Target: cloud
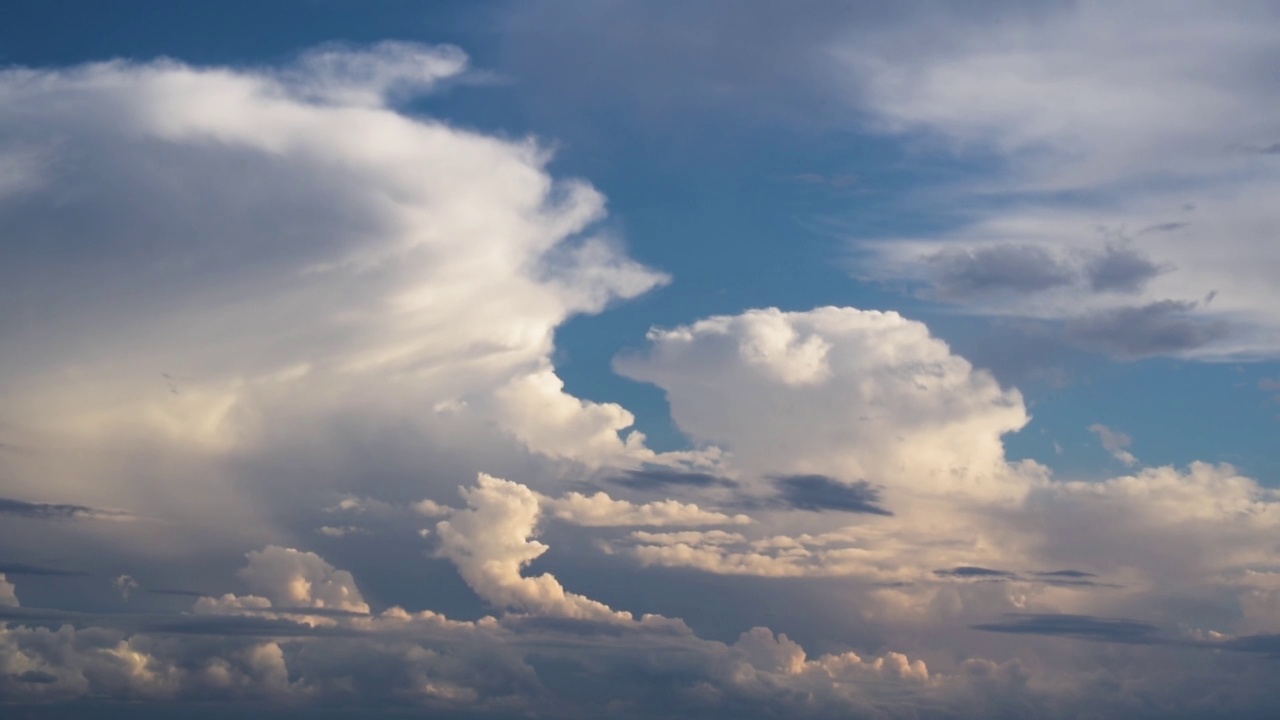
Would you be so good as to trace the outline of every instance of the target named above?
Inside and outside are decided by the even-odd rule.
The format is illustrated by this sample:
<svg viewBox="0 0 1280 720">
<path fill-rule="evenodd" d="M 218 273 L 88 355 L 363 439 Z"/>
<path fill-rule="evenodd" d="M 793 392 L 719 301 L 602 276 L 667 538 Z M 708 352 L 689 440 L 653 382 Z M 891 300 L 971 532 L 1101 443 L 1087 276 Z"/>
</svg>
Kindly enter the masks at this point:
<svg viewBox="0 0 1280 720">
<path fill-rule="evenodd" d="M 1059 261 L 1051 252 L 1038 245 L 1001 244 L 973 249 L 949 249 L 941 250 L 925 258 L 936 290 L 944 299 L 963 299 L 971 296 L 1004 293 L 1016 295 L 1038 292 L 1070 284 L 1076 279 L 1073 270 Z"/>
<path fill-rule="evenodd" d="M 711 317 L 686 326 L 650 331 L 648 352 L 616 358 L 615 367 L 627 377 L 656 384 L 665 390 L 677 425 L 697 441 L 730 451 L 735 467 L 762 476 L 819 475 L 859 478 L 882 487 L 891 507 L 898 488 L 975 491 L 981 485 L 997 493 L 1004 464 L 1000 435 L 1019 428 L 1027 421 L 1020 394 L 1000 388 L 993 378 L 956 356 L 923 325 L 892 313 L 830 307 L 787 314 L 776 309 L 750 310 L 739 315 Z"/>
<path fill-rule="evenodd" d="M 0 573 L 11 575 L 56 576 L 84 576 L 89 574 L 82 571 L 69 570 L 17 562 L 0 562 Z"/>
<path fill-rule="evenodd" d="M 302 54 L 296 65 L 280 74 L 286 81 L 297 86 L 300 93 L 305 98 L 341 106 L 378 106 L 390 101 L 400 100 L 429 91 L 445 79 L 458 76 L 467 66 L 467 57 L 460 49 L 449 46 L 428 47 L 408 42 L 383 41 L 368 48 L 349 47 L 336 44 L 310 50 Z"/>
<path fill-rule="evenodd" d="M 1280 635 L 1274 634 L 1259 635 L 1231 638 L 1217 645 L 1222 648 L 1235 651 L 1264 654 L 1273 658 L 1280 658 Z"/>
<path fill-rule="evenodd" d="M 1276 36 L 1259 28 L 1275 21 L 1275 9 L 1258 5 L 1237 13 L 1221 13 L 1207 3 L 1184 3 L 1176 13 L 1152 13 L 1139 8 L 1066 3 L 1015 13 L 1004 8 L 999 23 L 960 17 L 940 18 L 918 7 L 906 23 L 878 25 L 876 33 L 847 28 L 845 37 L 823 44 L 831 63 L 832 95 L 847 102 L 849 123 L 874 134 L 895 138 L 942 162 L 959 162 L 972 168 L 953 181 L 929 183 L 930 212 L 943 212 L 949 222 L 935 232 L 856 240 L 857 275 L 892 281 L 936 281 L 938 295 L 983 316 L 1045 319 L 1123 315 L 1167 301 L 1184 302 L 1223 288 L 1203 329 L 1135 347 L 1098 342 L 1119 356 L 1195 353 L 1196 358 L 1277 357 L 1280 322 L 1273 277 L 1280 259 L 1272 238 L 1280 170 L 1265 157 L 1280 131 L 1273 90 L 1253 69 L 1280 56 Z M 1083 261 L 1083 283 L 1068 280 L 1077 261 Z M 1187 62 L 1189 56 L 1213 57 L 1209 64 Z M 1106 249 L 1099 256 L 1093 249 L 1100 235 Z"/>
<path fill-rule="evenodd" d="M 816 511 L 831 510 L 856 513 L 865 513 L 888 516 L 894 514 L 879 506 L 880 494 L 878 490 L 865 481 L 846 483 L 824 475 L 794 475 L 772 478 L 781 491 L 779 500 L 787 506 L 795 509 Z"/>
<path fill-rule="evenodd" d="M 1258 381 L 1258 388 L 1264 392 L 1275 393 L 1274 396 L 1277 402 L 1280 402 L 1280 379 L 1264 378 Z"/>
<path fill-rule="evenodd" d="M 316 529 L 317 533 L 326 537 L 335 538 L 341 538 L 350 535 L 367 533 L 368 531 L 362 528 L 355 526 L 322 526 Z"/>
<path fill-rule="evenodd" d="M 141 586 L 135 579 L 128 575 L 120 575 L 113 579 L 112 584 L 120 594 L 123 600 L 127 601 L 132 591 L 137 589 Z"/>
<path fill-rule="evenodd" d="M 167 562 L 186 553 L 238 554 L 240 548 L 296 542 L 298 530 L 366 524 L 314 517 L 320 504 L 350 494 L 401 509 L 424 497 L 438 498 L 484 466 L 518 470 L 551 484 L 564 475 L 560 463 L 632 468 L 659 458 L 629 426 L 630 413 L 615 404 L 593 403 L 565 393 L 551 363 L 556 328 L 574 314 L 593 313 L 662 284 L 667 277 L 628 258 L 621 241 L 603 234 L 604 198 L 585 181 L 550 175 L 551 152 L 535 139 L 495 137 L 396 109 L 409 93 L 435 90 L 466 64 L 457 49 L 391 43 L 367 48 L 328 46 L 284 67 L 195 67 L 174 61 L 98 63 L 59 69 L 10 68 L 0 73 L 0 136 L 43 150 L 32 157 L 42 181 L 0 201 L 0 217 L 20 251 L 0 269 L 0 305 L 27 310 L 0 315 L 0 334 L 11 339 L 0 376 L 0 421 L 32 451 L 0 455 L 0 469 L 14 488 L 38 488 L 50 498 L 74 498 L 76 505 L 5 499 L 0 515 L 46 518 L 106 518 L 116 504 L 141 517 L 164 519 L 143 529 L 91 528 L 93 551 Z M 528 407 L 562 409 L 555 424 Z"/>
<path fill-rule="evenodd" d="M 193 68 L 176 63 L 110 63 L 60 71 L 11 71 L 0 76 L 0 129 L 7 138 L 63 138 L 18 202 L 0 201 L 6 227 L 50 242 L 23 244 L 18 263 L 0 268 L 0 299 L 32 317 L 0 317 L 6 344 L 0 407 L 31 425 L 43 451 L 0 456 L 6 481 L 92 506 L 117 502 L 164 523 L 42 523 L 36 540 L 0 523 L 0 538 L 18 554 L 50 542 L 69 567 L 119 567 L 181 587 L 233 580 L 230 562 L 252 546 L 237 577 L 246 592 L 202 595 L 189 615 L 114 617 L 47 609 L 7 610 L 0 632 L 0 696 L 24 700 L 247 701 L 275 708 L 410 706 L 422 714 L 702 716 L 717 710 L 735 717 L 1125 714 L 1134 696 L 1154 698 L 1154 714 L 1189 697 L 1258 710 L 1238 688 L 1274 670 L 1216 657 L 1187 684 L 1160 647 L 1113 614 L 1253 633 L 1262 648 L 1279 618 L 1273 566 L 1276 493 L 1224 466 L 1149 469 L 1092 483 L 1055 480 L 1045 467 L 1007 459 L 1001 437 L 1027 424 L 1023 398 L 953 352 L 922 324 L 895 314 L 834 307 L 794 313 L 760 309 L 651 332 L 648 351 L 618 360 L 620 370 L 660 386 L 696 450 L 665 456 L 648 448 L 625 407 L 571 396 L 552 365 L 555 330 L 574 313 L 595 312 L 665 281 L 596 233 L 604 200 L 584 182 L 552 178 L 538 142 L 499 138 L 395 111 L 394 104 L 461 71 L 451 51 L 414 46 L 339 53 L 284 69 Z M 1059 320 L 1143 306 L 1197 265 L 1151 241 L 1140 255 L 1169 273 L 1113 272 L 1139 289 L 1079 296 L 1098 238 L 1066 248 L 1058 240 L 1091 226 L 1072 213 L 1058 224 L 992 227 L 992 247 L 1042 247 L 1074 281 L 1019 295 L 1028 313 Z M 1019 636 L 1126 637 L 1137 655 L 1125 662 L 1088 648 L 1049 658 Z M 700 608 L 715 634 L 645 611 L 692 596 L 703 582 L 726 599 Z M 449 584 L 476 595 L 497 616 L 455 621 L 432 610 L 371 610 L 380 601 L 476 609 L 472 596 L 454 603 Z M 670 493 L 655 500 L 563 492 L 614 473 L 618 490 Z M 1017 610 L 1042 619 L 991 634 L 963 632 L 991 614 Z M 329 543 L 314 528 L 348 526 L 377 530 L 368 543 Z M 482 466 L 519 484 L 480 474 L 455 510 L 437 500 Z M 787 634 L 747 621 L 752 603 L 778 609 Z M 423 544 L 412 532 L 424 515 L 441 518 Z M 1136 228 L 1171 222 L 1165 210 L 1145 210 Z M 1230 313 L 1255 300 L 1245 281 L 1239 301 L 1222 296 Z M 714 508 L 756 506 L 751 524 Z M 644 524 L 667 532 L 582 530 Z M 334 564 L 305 548 L 308 540 L 332 549 Z M 1105 682 L 1078 671 L 1107 662 Z M 1203 228 L 1199 219 L 1160 243 Z M 824 653 L 804 651 L 806 633 Z"/>
<path fill-rule="evenodd" d="M 980 567 L 968 566 L 962 566 L 944 570 L 938 570 L 934 571 L 935 575 L 946 577 L 969 578 L 1011 578 L 1016 577 L 1016 574 L 1011 572 Z"/>
<path fill-rule="evenodd" d="M 732 524 L 747 524 L 752 521 L 748 516 L 740 514 L 732 516 L 702 509 L 694 504 L 669 500 L 640 504 L 610 498 L 606 493 L 598 492 L 589 496 L 574 491 L 560 498 L 545 502 L 555 517 L 574 524 L 591 527 L 632 526 L 656 526 L 679 525 L 688 526 Z"/>
<path fill-rule="evenodd" d="M 974 629 L 991 632 L 1059 636 L 1088 640 L 1133 644 L 1153 644 L 1161 641 L 1158 636 L 1158 628 L 1150 624 L 1133 620 L 1104 618 L 1075 615 L 1053 615 L 1032 614 L 1028 615 L 1013 615 L 1000 622 L 975 625 Z"/>
<path fill-rule="evenodd" d="M 1089 260 L 1086 269 L 1089 286 L 1092 290 L 1100 292 L 1113 292 L 1138 293 L 1143 289 L 1148 281 L 1171 268 L 1159 266 L 1141 253 L 1129 247 L 1117 247 L 1108 243 L 1103 252 Z M 1179 223 L 1167 223 L 1153 228 L 1168 231 L 1183 226 Z"/>
<path fill-rule="evenodd" d="M 0 514 L 33 519 L 59 520 L 66 519 L 119 519 L 128 517 L 128 513 L 118 511 L 106 510 L 76 504 L 30 502 L 9 498 L 0 498 Z"/>
<path fill-rule="evenodd" d="M 57 682 L 58 677 L 54 674 L 36 670 L 28 670 L 17 675 L 16 678 L 19 682 L 25 683 L 44 684 L 51 684 Z"/>
<path fill-rule="evenodd" d="M 0 606 L 18 607 L 19 603 L 16 596 L 15 590 L 15 586 L 9 581 L 4 573 L 0 573 Z"/>
<path fill-rule="evenodd" d="M 606 477 L 608 482 L 633 490 L 648 491 L 655 491 L 678 487 L 708 488 L 715 487 L 733 488 L 739 484 L 733 480 L 703 472 L 690 472 L 661 467 L 645 467 L 647 468 L 626 470 L 619 475 Z"/>
<path fill-rule="evenodd" d="M 1132 444 L 1132 439 L 1127 435 L 1097 422 L 1089 426 L 1089 431 L 1097 434 L 1104 448 L 1115 458 L 1127 466 L 1132 466 L 1138 463 L 1137 458 L 1126 449 Z"/>
<path fill-rule="evenodd" d="M 541 511 L 538 495 L 525 486 L 480 473 L 475 486 L 459 490 L 468 506 L 435 525 L 440 542 L 438 554 L 453 562 L 468 585 L 486 602 L 497 607 L 562 617 L 602 620 L 630 619 L 630 614 L 615 612 L 603 604 L 566 590 L 550 573 L 528 578 L 522 575 L 523 568 L 547 551 L 547 546 L 533 539 Z"/>
<path fill-rule="evenodd" d="M 274 605 L 331 609 L 367 613 L 370 609 L 357 588 L 350 572 L 336 569 L 314 553 L 276 546 L 269 546 L 259 551 L 252 551 L 247 554 L 248 564 L 236 574 L 254 593 L 259 593 Z"/>
<path fill-rule="evenodd" d="M 1155 355 L 1188 353 L 1202 348 L 1229 335 L 1231 329 L 1224 320 L 1198 317 L 1191 313 L 1196 307 L 1195 303 L 1164 300 L 1140 306 L 1124 307 L 1099 312 L 1068 320 L 1066 324 L 1067 338 L 1083 347 L 1124 359 L 1136 359 Z"/>
</svg>

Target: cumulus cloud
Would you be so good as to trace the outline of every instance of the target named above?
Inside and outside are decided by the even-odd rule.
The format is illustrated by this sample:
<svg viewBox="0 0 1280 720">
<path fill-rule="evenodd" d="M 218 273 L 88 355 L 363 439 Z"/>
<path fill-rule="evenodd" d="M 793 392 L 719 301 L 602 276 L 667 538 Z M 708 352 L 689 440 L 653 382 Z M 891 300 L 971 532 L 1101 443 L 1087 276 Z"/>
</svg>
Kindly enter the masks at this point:
<svg viewBox="0 0 1280 720">
<path fill-rule="evenodd" d="M 1021 428 L 1027 419 L 1019 393 L 1001 388 L 990 375 L 951 353 L 946 344 L 932 337 L 925 326 L 894 313 L 830 307 L 788 314 L 774 309 L 754 310 L 735 316 L 712 317 L 687 326 L 650 332 L 647 354 L 620 357 L 615 363 L 621 374 L 658 385 L 666 391 L 676 423 L 693 438 L 729 450 L 737 467 L 762 475 L 821 474 L 836 478 L 856 478 L 884 486 L 890 502 L 897 487 L 971 491 L 982 485 L 995 492 L 1003 466 L 1002 434 Z M 776 338 L 775 344 L 762 344 L 762 337 Z"/>
<path fill-rule="evenodd" d="M 0 573 L 0 605 L 16 607 L 20 605 L 15 592 L 15 586 L 10 582 L 4 574 Z"/>
<path fill-rule="evenodd" d="M 272 604 L 289 607 L 324 608 L 366 613 L 370 610 L 360 593 L 350 572 L 336 569 L 314 553 L 276 546 L 269 546 L 259 551 L 252 551 L 247 554 L 248 564 L 236 574 L 253 592 L 267 598 Z"/>
<path fill-rule="evenodd" d="M 112 580 L 113 587 L 119 592 L 122 598 L 127 601 L 132 591 L 137 590 L 140 586 L 138 582 L 132 577 L 128 575 L 120 575 Z"/>
<path fill-rule="evenodd" d="M 2 453 L 0 467 L 13 487 L 72 502 L 1 501 L 0 513 L 31 518 L 107 518 L 110 505 L 164 520 L 145 529 L 164 552 L 177 555 L 196 546 L 249 547 L 286 542 L 278 526 L 344 527 L 358 523 L 317 519 L 309 502 L 351 493 L 399 508 L 424 496 L 437 498 L 475 471 L 474 459 L 556 477 L 556 461 L 635 467 L 655 457 L 620 406 L 592 403 L 566 394 L 550 362 L 555 328 L 573 314 L 594 312 L 665 282 L 666 276 L 630 260 L 619 241 L 598 236 L 605 199 L 585 182 L 548 174 L 551 153 L 534 138 L 500 138 L 397 111 L 398 102 L 464 72 L 465 57 L 454 48 L 387 43 L 368 48 L 324 47 L 285 67 L 195 67 L 172 61 L 98 63 L 63 69 L 10 68 L 0 72 L 0 132 L 9 144 L 40 149 L 29 158 L 40 181 L 0 198 L 0 221 L 19 242 L 0 272 L 0 304 L 20 311 L 0 317 L 5 359 L 0 376 L 0 423 L 31 451 Z M 98 529 L 96 545 L 127 554 L 141 531 Z M 376 455 L 384 470 L 365 475 L 358 465 Z M 412 474 L 426 484 L 411 488 L 391 478 Z"/>
<path fill-rule="evenodd" d="M 631 617 L 625 613 L 617 613 L 603 604 L 580 595 L 566 591 L 556 578 L 549 574 L 527 577 L 522 575 L 523 568 L 547 551 L 547 546 L 533 538 L 542 511 L 538 496 L 526 486 L 486 475 L 481 473 L 475 486 L 460 490 L 467 506 L 436 525 L 436 534 L 440 540 L 439 555 L 453 562 L 468 585 L 485 601 L 495 606 L 555 616 L 609 621 Z"/>
</svg>

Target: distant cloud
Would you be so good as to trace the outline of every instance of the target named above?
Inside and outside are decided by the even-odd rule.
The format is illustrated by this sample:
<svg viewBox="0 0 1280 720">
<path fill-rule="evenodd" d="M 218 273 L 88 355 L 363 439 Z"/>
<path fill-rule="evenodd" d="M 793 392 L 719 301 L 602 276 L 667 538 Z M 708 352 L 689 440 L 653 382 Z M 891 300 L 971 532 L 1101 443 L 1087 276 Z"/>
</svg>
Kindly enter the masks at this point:
<svg viewBox="0 0 1280 720">
<path fill-rule="evenodd" d="M 894 514 L 880 506 L 880 491 L 866 481 L 844 482 L 825 475 L 809 474 L 773 477 L 773 482 L 780 491 L 777 501 L 792 509 L 815 511 L 828 510 L 889 516 Z"/>
<path fill-rule="evenodd" d="M 858 185 L 861 180 L 854 174 L 826 174 L 811 172 L 806 172 L 788 176 L 786 179 L 799 183 L 814 186 L 828 187 L 834 189 L 844 189 Z"/>
<path fill-rule="evenodd" d="M 1081 347 L 1124 359 L 1131 359 L 1196 350 L 1229 335 L 1229 326 L 1223 320 L 1195 317 L 1192 313 L 1197 303 L 1168 300 L 1163 300 L 1140 306 L 1132 306 L 1100 311 L 1068 320 L 1066 326 L 1067 337 Z"/>
<path fill-rule="evenodd" d="M 938 295 L 946 299 L 964 299 L 976 296 L 999 294 L 1028 294 L 1071 284 L 1075 277 L 1075 272 L 1042 246 L 1026 244 L 1001 244 L 973 249 L 945 249 L 927 256 L 925 260 Z"/>
<path fill-rule="evenodd" d="M 1059 570 L 1057 571 L 1047 571 L 1033 573 L 1037 576 L 1042 577 L 1078 578 L 1091 578 L 1097 576 L 1093 573 L 1086 572 L 1075 570 Z"/>
<path fill-rule="evenodd" d="M 999 622 L 973 625 L 974 629 L 1000 633 L 1045 635 L 1087 640 L 1146 645 L 1160 643 L 1157 626 L 1133 620 L 1104 618 L 1085 615 L 1059 614 L 1011 614 Z"/>
<path fill-rule="evenodd" d="M 1236 145 L 1230 146 L 1233 150 L 1247 154 L 1270 155 L 1280 155 L 1280 142 L 1270 143 L 1271 144 Z"/>
<path fill-rule="evenodd" d="M 571 492 L 557 499 L 543 498 L 544 505 L 557 518 L 573 524 L 592 527 L 651 526 L 693 526 L 731 524 L 748 524 L 753 521 L 746 515 L 730 515 L 704 509 L 695 504 L 669 500 L 638 504 L 614 498 L 603 492 L 597 492 L 589 496 L 576 492 Z"/>
<path fill-rule="evenodd" d="M 627 470 L 620 475 L 607 477 L 608 482 L 635 490 L 661 490 L 672 486 L 705 488 L 714 487 L 736 487 L 737 483 L 730 479 L 706 473 L 681 471 L 665 468 L 646 468 L 635 470 Z"/>
<path fill-rule="evenodd" d="M 1280 402 L 1280 378 L 1264 378 L 1258 381 L 1258 388 L 1263 391 L 1267 392 L 1276 393 L 1275 398 L 1277 402 Z"/>
<path fill-rule="evenodd" d="M 55 576 L 85 576 L 89 573 L 79 571 L 67 570 L 18 562 L 0 562 L 0 574 L 9 575 Z"/>
<path fill-rule="evenodd" d="M 139 583 L 132 577 L 128 575 L 118 575 L 112 582 L 113 585 L 120 594 L 123 600 L 128 601 L 131 593 L 140 587 Z"/>
<path fill-rule="evenodd" d="M 1115 458 L 1127 466 L 1135 466 L 1138 462 L 1137 458 L 1126 449 L 1132 444 L 1131 438 L 1124 433 L 1107 427 L 1099 423 L 1093 423 L 1088 429 L 1099 436 L 1100 441 L 1105 449 Z"/>
<path fill-rule="evenodd" d="M 1035 583 L 1057 586 L 1080 588 L 1090 587 L 1107 588 L 1119 587 L 1113 584 L 1097 582 L 1091 579 L 1097 576 L 1091 573 L 1072 570 L 1041 572 L 1033 572 L 1022 574 L 1009 571 L 973 566 L 960 566 L 955 568 L 935 570 L 934 575 L 944 578 Z"/>
<path fill-rule="evenodd" d="M 1240 652 L 1255 653 L 1266 655 L 1280 660 L 1280 634 L 1259 634 L 1232 638 L 1212 646 Z"/>
<path fill-rule="evenodd" d="M 1099 292 L 1113 292 L 1136 293 L 1141 291 L 1148 281 L 1168 269 L 1157 264 L 1141 253 L 1129 247 L 1119 247 L 1108 244 L 1102 253 L 1092 258 L 1086 265 L 1086 273 L 1090 289 Z M 1165 228 L 1180 226 L 1182 224 L 1171 224 Z"/>
<path fill-rule="evenodd" d="M 15 676 L 18 681 L 23 683 L 38 684 L 51 684 L 57 682 L 58 677 L 52 673 L 36 670 L 27 670 Z"/>
<path fill-rule="evenodd" d="M 1168 222 L 1152 224 L 1141 229 L 1137 234 L 1139 236 L 1151 233 L 1158 233 L 1173 232 L 1190 226 L 1190 222 Z M 1189 211 L 1193 206 L 1184 208 Z"/>
<path fill-rule="evenodd" d="M 355 526 L 324 526 L 317 528 L 316 532 L 321 535 L 332 538 L 340 538 L 354 534 L 365 534 L 369 532 L 362 528 Z"/>
<path fill-rule="evenodd" d="M 119 519 L 129 517 L 128 513 L 100 509 L 81 505 L 58 503 L 36 503 L 8 498 L 0 498 L 0 515 L 8 515 L 27 518 L 52 520 L 85 518 L 96 519 Z"/>
<path fill-rule="evenodd" d="M 951 569 L 934 571 L 935 575 L 947 577 L 974 578 L 1013 578 L 1017 575 L 1012 572 L 973 566 L 960 566 Z"/>
</svg>

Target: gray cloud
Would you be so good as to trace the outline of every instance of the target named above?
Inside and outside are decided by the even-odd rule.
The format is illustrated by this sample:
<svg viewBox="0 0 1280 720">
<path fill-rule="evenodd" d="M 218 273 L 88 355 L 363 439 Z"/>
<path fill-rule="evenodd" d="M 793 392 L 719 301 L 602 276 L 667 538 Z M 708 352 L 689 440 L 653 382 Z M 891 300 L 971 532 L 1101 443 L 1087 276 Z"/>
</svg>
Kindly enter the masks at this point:
<svg viewBox="0 0 1280 720">
<path fill-rule="evenodd" d="M 934 574 L 941 577 L 982 578 L 1015 578 L 1016 574 L 1008 571 L 972 566 L 960 566 L 956 568 L 935 570 Z"/>
<path fill-rule="evenodd" d="M 973 625 L 973 629 L 999 633 L 1059 636 L 1087 640 L 1148 645 L 1161 643 L 1156 626 L 1135 620 L 1105 618 L 1083 615 L 1061 614 L 1009 614 L 1000 622 Z"/>
<path fill-rule="evenodd" d="M 865 481 L 846 483 L 824 475 L 810 474 L 772 477 L 779 490 L 778 502 L 792 509 L 819 511 L 829 510 L 890 516 L 892 512 L 880 506 L 880 490 Z"/>
<path fill-rule="evenodd" d="M 1056 571 L 1047 571 L 1032 573 L 1038 577 L 1057 578 L 1074 578 L 1076 579 L 1097 577 L 1094 573 L 1075 570 L 1060 570 Z"/>
<path fill-rule="evenodd" d="M 1280 659 L 1280 634 L 1261 634 L 1238 637 L 1213 646 L 1235 651 L 1261 654 Z"/>
<path fill-rule="evenodd" d="M 1266 144 L 1254 144 L 1232 145 L 1231 149 L 1247 154 L 1270 155 L 1280 155 L 1280 142 Z"/>
<path fill-rule="evenodd" d="M 1183 352 L 1197 349 L 1226 336 L 1230 332 L 1227 324 L 1220 320 L 1193 317 L 1192 313 L 1197 303 L 1169 300 L 1164 300 L 1141 306 L 1120 308 L 1102 311 L 1069 320 L 1066 325 L 1066 337 L 1081 347 L 1125 359 L 1135 359 L 1157 355 Z"/>
<path fill-rule="evenodd" d="M 1090 288 L 1098 292 L 1112 292 L 1135 293 L 1140 292 L 1150 280 L 1168 269 L 1155 263 L 1139 251 L 1126 247 L 1118 247 L 1108 244 L 1102 253 L 1094 257 L 1086 264 L 1085 271 Z M 1185 225 L 1182 223 L 1173 223 L 1162 226 L 1155 226 L 1155 229 L 1170 230 Z"/>
<path fill-rule="evenodd" d="M 736 487 L 737 483 L 730 479 L 706 473 L 686 472 L 665 468 L 646 468 L 637 470 L 628 470 L 619 476 L 608 477 L 608 482 L 635 490 L 661 490 L 672 486 L 701 488 L 716 487 Z"/>
<path fill-rule="evenodd" d="M 22 683 L 39 684 L 52 684 L 58 681 L 57 676 L 46 672 L 35 670 L 29 670 L 16 675 L 15 679 Z"/>
<path fill-rule="evenodd" d="M 1029 294 L 1070 284 L 1075 280 L 1075 273 L 1046 249 L 1037 245 L 1008 243 L 973 249 L 946 249 L 924 258 L 931 271 L 936 292 L 943 298 L 957 300 L 986 295 L 1005 294 Z"/>
<path fill-rule="evenodd" d="M 1033 572 L 1021 574 L 1010 571 L 974 566 L 960 566 L 949 569 L 934 570 L 934 575 L 940 578 L 973 579 L 985 581 L 1034 583 L 1057 586 L 1082 588 L 1086 587 L 1109 588 L 1120 587 L 1113 584 L 1098 582 L 1090 578 L 1096 577 L 1094 574 L 1075 570 L 1069 570 L 1042 572 Z"/>
<path fill-rule="evenodd" d="M 1182 221 L 1176 222 L 1169 222 L 1153 224 L 1143 228 L 1137 233 L 1139 236 L 1151 233 L 1173 232 L 1188 227 L 1191 223 Z M 1188 210 L 1194 206 L 1187 206 Z"/>
<path fill-rule="evenodd" d="M 0 562 L 0 574 L 7 575 L 56 576 L 85 576 L 90 574 L 82 571 L 67 570 L 18 562 Z"/>
<path fill-rule="evenodd" d="M 84 518 L 118 518 L 127 517 L 127 513 L 99 509 L 81 505 L 58 503 L 36 503 L 8 498 L 0 498 L 0 515 L 8 515 L 27 518 L 56 520 L 61 519 Z"/>
<path fill-rule="evenodd" d="M 196 598 L 209 595 L 209 593 L 180 589 L 158 588 L 143 588 L 144 591 L 151 594 L 171 596 L 191 597 Z"/>
<path fill-rule="evenodd" d="M 204 635 L 228 637 L 343 637 L 367 635 L 364 631 L 342 627 L 313 626 L 285 619 L 247 616 L 205 616 L 186 615 L 182 616 L 157 616 L 146 619 L 137 626 L 138 631 L 159 635 Z M 327 613 L 310 613 L 321 616 Z"/>
</svg>

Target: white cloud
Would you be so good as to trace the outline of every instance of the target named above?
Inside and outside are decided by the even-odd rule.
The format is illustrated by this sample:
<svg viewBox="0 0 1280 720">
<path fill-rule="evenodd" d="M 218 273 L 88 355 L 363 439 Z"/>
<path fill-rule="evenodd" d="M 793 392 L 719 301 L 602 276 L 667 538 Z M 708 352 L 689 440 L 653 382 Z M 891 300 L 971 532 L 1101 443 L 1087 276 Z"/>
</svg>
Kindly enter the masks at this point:
<svg viewBox="0 0 1280 720">
<path fill-rule="evenodd" d="M 1018 391 L 1002 389 L 990 375 L 955 355 L 922 324 L 893 313 L 830 307 L 785 314 L 775 309 L 754 310 L 735 316 L 713 317 L 676 329 L 651 331 L 647 353 L 619 358 L 615 366 L 626 376 L 656 384 L 666 391 L 676 423 L 693 438 L 731 451 L 734 465 L 755 475 L 821 473 L 849 482 L 864 480 L 886 487 L 891 510 L 896 490 L 938 493 L 1003 493 L 1004 462 L 1001 435 L 1021 428 L 1028 420 Z"/>
<path fill-rule="evenodd" d="M 253 592 L 265 597 L 275 606 L 336 609 L 363 613 L 370 611 L 349 571 L 336 569 L 316 554 L 277 546 L 268 546 L 262 550 L 248 552 L 248 565 L 237 573 Z"/>
<path fill-rule="evenodd" d="M 1126 449 L 1131 445 L 1132 441 L 1129 436 L 1099 423 L 1095 423 L 1089 426 L 1089 431 L 1097 434 L 1104 448 L 1115 458 L 1127 466 L 1132 466 L 1138 463 L 1137 458 Z"/>
<path fill-rule="evenodd" d="M 7 578 L 3 573 L 0 573 L 0 606 L 7 606 L 16 607 L 20 605 L 16 595 L 15 587 Z"/>
<path fill-rule="evenodd" d="M 533 539 L 541 512 L 539 498 L 529 487 L 480 473 L 475 487 L 460 489 L 468 508 L 456 512 L 436 525 L 436 534 L 440 541 L 439 554 L 453 562 L 469 586 L 485 601 L 495 606 L 554 616 L 612 621 L 631 618 L 628 613 L 617 613 L 601 603 L 565 590 L 556 578 L 549 574 L 527 577 L 522 575 L 523 568 L 547 551 L 547 546 Z"/>
<path fill-rule="evenodd" d="M 352 492 L 356 464 L 373 452 L 422 476 L 421 454 L 432 458 L 419 498 L 475 472 L 473 459 L 555 478 L 554 463 L 529 459 L 532 453 L 570 462 L 633 464 L 656 457 L 638 433 L 620 437 L 632 420 L 624 409 L 566 395 L 550 363 L 554 331 L 565 319 L 644 292 L 667 278 L 626 258 L 621 246 L 592 232 L 604 212 L 604 198 L 583 181 L 553 178 L 545 169 L 551 154 L 533 139 L 504 139 L 401 113 L 391 103 L 462 73 L 466 59 L 455 49 L 388 43 L 365 50 L 333 47 L 310 53 L 288 68 L 197 68 L 170 61 L 101 63 L 59 70 L 0 71 L 0 153 L 23 151 L 23 175 L 41 179 L 0 198 L 0 218 L 23 251 L 0 270 L 1 333 L 7 338 L 0 380 L 0 420 L 39 440 L 33 453 L 0 456 L 0 467 L 16 488 L 40 489 L 49 499 L 121 507 L 166 521 L 145 531 L 167 535 L 156 547 L 177 557 L 199 543 L 251 547 L 283 541 L 276 517 L 313 512 L 295 500 Z M 101 530 L 98 542 L 128 550 L 127 532 Z M 527 409 L 530 402 L 563 409 L 554 425 Z M 360 492 L 399 507 L 410 501 L 363 486 Z M 172 492 L 174 477 L 183 477 L 183 493 Z"/>
<path fill-rule="evenodd" d="M 669 500 L 638 504 L 624 500 L 614 499 L 604 492 L 598 492 L 589 496 L 572 491 L 561 498 L 544 501 L 554 516 L 571 523 L 591 527 L 632 526 L 684 526 L 750 524 L 751 519 L 744 514 L 729 515 L 700 508 L 695 504 Z"/>
<path fill-rule="evenodd" d="M 357 526 L 321 526 L 315 531 L 321 535 L 333 538 L 339 538 L 354 534 L 360 534 L 369 532 Z"/>
<path fill-rule="evenodd" d="M 461 50 L 447 46 L 430 47 L 405 42 L 383 41 L 366 50 L 339 46 L 314 49 L 302 54 L 296 69 L 280 74 L 287 83 L 296 84 L 302 97 L 340 106 L 376 106 L 413 94 L 428 91 L 444 79 L 458 76 L 467 67 L 467 57 Z"/>
</svg>

